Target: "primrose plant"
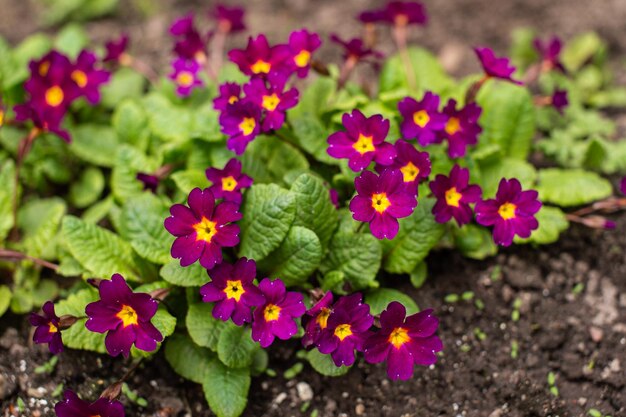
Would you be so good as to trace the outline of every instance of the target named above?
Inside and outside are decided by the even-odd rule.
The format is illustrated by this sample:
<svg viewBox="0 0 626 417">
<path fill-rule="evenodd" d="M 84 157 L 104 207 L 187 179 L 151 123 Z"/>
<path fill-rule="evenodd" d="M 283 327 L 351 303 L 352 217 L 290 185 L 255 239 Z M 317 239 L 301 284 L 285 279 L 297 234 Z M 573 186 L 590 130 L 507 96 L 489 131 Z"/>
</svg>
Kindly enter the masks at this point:
<svg viewBox="0 0 626 417">
<path fill-rule="evenodd" d="M 30 38 L 13 50 L 0 42 L 1 107 L 0 120 L 2 202 L 0 265 L 13 272 L 13 286 L 0 285 L 0 309 L 24 313 L 43 305 L 41 314 L 31 313 L 35 343 L 48 344 L 51 353 L 63 355 L 64 348 L 83 349 L 133 359 L 129 371 L 90 403 L 76 394 L 81 386 L 71 385 L 55 408 L 57 416 L 125 416 L 119 397 L 129 376 L 164 344 L 164 357 L 180 376 L 202 385 L 209 407 L 220 417 L 238 416 L 244 411 L 252 378 L 269 370 L 267 348 L 291 339 L 301 339 L 302 351 L 295 355 L 326 376 L 343 376 L 360 357 L 370 364 L 385 362 L 388 378 L 406 380 L 414 375 L 414 365 L 432 366 L 443 347 L 434 310 L 421 310 L 404 289 L 384 288 L 392 274 L 406 276 L 418 288 L 427 276 L 426 258 L 433 249 L 452 249 L 481 260 L 514 243 L 553 243 L 572 221 L 603 229 L 613 224 L 596 212 L 624 207 L 624 199 L 612 198 L 610 182 L 580 167 L 537 169 L 527 161 L 537 129 L 549 135 L 558 123 L 586 106 L 568 71 L 569 55 L 560 56 L 560 41 L 533 42 L 540 60 L 520 61 L 525 73 L 487 47 L 474 49 L 484 73 L 457 81 L 447 75 L 429 51 L 408 45 L 409 29 L 428 20 L 420 2 L 391 2 L 381 9 L 359 14 L 365 36 L 345 41 L 334 35 L 329 38 L 343 49 L 344 59 L 338 66 L 317 59 L 322 37 L 306 29 L 293 31 L 285 44 L 271 45 L 264 34 L 249 38 L 246 47 L 223 54 L 226 39 L 245 30 L 243 9 L 218 6 L 208 15 L 215 27 L 207 36 L 191 14 L 175 21 L 169 30 L 174 42 L 171 69 L 163 76 L 130 52 L 127 35 L 107 43 L 104 51 L 87 51 L 88 38 L 81 28 L 70 24 L 53 40 L 43 37 Z M 390 26 L 398 53 L 385 57 L 373 44 L 378 26 Z M 381 72 L 377 92 L 352 81 L 364 62 Z M 82 277 L 67 290 L 59 290 L 60 277 Z M 567 215 L 561 208 L 601 201 Z M 546 138 L 539 149 L 552 150 Z M 533 50 L 532 38 L 522 44 Z"/>
</svg>

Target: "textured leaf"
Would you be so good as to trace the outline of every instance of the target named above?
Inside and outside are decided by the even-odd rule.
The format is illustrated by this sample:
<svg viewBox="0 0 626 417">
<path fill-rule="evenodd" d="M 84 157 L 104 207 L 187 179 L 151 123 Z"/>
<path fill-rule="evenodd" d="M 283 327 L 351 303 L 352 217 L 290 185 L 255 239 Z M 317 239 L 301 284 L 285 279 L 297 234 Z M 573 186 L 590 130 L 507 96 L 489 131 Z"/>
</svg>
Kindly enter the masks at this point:
<svg viewBox="0 0 626 417">
<path fill-rule="evenodd" d="M 23 239 L 21 244 L 28 255 L 35 257 L 43 257 L 46 259 L 51 259 L 56 257 L 56 248 L 55 239 L 64 214 L 66 210 L 65 202 L 59 198 L 53 198 L 49 199 L 32 200 L 22 206 L 18 215 L 18 223 L 23 233 Z"/>
<path fill-rule="evenodd" d="M 167 339 L 165 349 L 165 357 L 168 362 L 175 372 L 187 379 L 201 384 L 209 378 L 210 370 L 210 364 L 215 360 L 215 356 L 210 350 L 196 345 L 187 337 L 179 334 L 175 334 Z"/>
<path fill-rule="evenodd" d="M 561 232 L 565 231 L 569 226 L 569 222 L 561 209 L 544 205 L 537 214 L 536 217 L 539 223 L 539 228 L 533 231 L 531 235 L 528 239 L 522 239 L 516 236 L 515 239 L 515 243 L 526 243 L 547 244 L 552 243 L 557 241 Z"/>
<path fill-rule="evenodd" d="M 79 54 L 90 42 L 89 37 L 85 29 L 80 25 L 74 23 L 66 26 L 58 33 L 55 42 L 54 47 L 57 51 L 66 55 L 71 59 L 75 59 Z"/>
<path fill-rule="evenodd" d="M 70 187 L 70 199 L 73 205 L 79 208 L 84 208 L 96 202 L 100 198 L 105 186 L 105 179 L 101 170 L 95 167 L 89 167 L 84 170 L 78 181 L 72 183 Z"/>
<path fill-rule="evenodd" d="M 367 293 L 365 294 L 365 302 L 370 305 L 370 313 L 373 315 L 379 315 L 382 311 L 386 309 L 389 304 L 394 301 L 400 302 L 406 309 L 407 315 L 410 315 L 419 312 L 419 308 L 414 300 L 407 295 L 397 290 L 386 288 L 380 288 Z"/>
<path fill-rule="evenodd" d="M 230 368 L 248 368 L 252 363 L 254 354 L 257 348 L 257 344 L 252 340 L 250 328 L 241 326 L 237 326 L 232 323 L 227 323 L 226 327 L 220 332 L 217 348 L 217 353 L 220 360 L 225 365 Z"/>
<path fill-rule="evenodd" d="M 309 164 L 304 154 L 294 147 L 274 137 L 265 136 L 261 136 L 251 143 L 242 157 L 243 172 L 253 177 L 256 184 L 272 182 L 285 182 L 284 178 L 295 172 L 301 172 L 309 169 Z"/>
<path fill-rule="evenodd" d="M 346 279 L 351 285 L 353 290 L 358 290 L 379 286 L 375 279 L 376 275 L 380 267 L 382 255 L 382 249 L 378 240 L 370 234 L 345 234 L 341 233 L 334 236 L 330 245 L 328 255 L 322 262 L 320 269 L 323 274 L 332 271 L 340 271 L 344 273 Z"/>
<path fill-rule="evenodd" d="M 106 167 L 111 167 L 115 164 L 117 151 L 119 145 L 117 136 L 114 130 L 108 126 L 92 124 L 83 124 L 71 130 L 72 142 L 69 146 L 69 150 L 78 157 L 87 162 L 96 165 Z"/>
<path fill-rule="evenodd" d="M 248 369 L 236 369 L 228 368 L 217 359 L 209 362 L 208 376 L 203 384 L 204 393 L 210 408 L 219 417 L 237 417 L 242 414 L 247 404 L 248 393 L 250 386 L 251 380 Z"/>
<path fill-rule="evenodd" d="M 136 145 L 143 144 L 149 136 L 148 122 L 146 114 L 143 108 L 137 100 L 127 99 L 116 106 L 115 111 L 112 117 L 112 124 L 121 142 Z"/>
<path fill-rule="evenodd" d="M 143 185 L 136 177 L 139 172 L 147 173 L 154 172 L 159 166 L 159 162 L 149 158 L 136 148 L 128 145 L 123 145 L 119 147 L 115 161 L 115 166 L 112 172 L 111 181 L 111 188 L 115 197 L 118 201 L 122 202 L 131 197 L 141 194 L 143 191 Z"/>
<path fill-rule="evenodd" d="M 186 317 L 186 324 L 188 332 L 192 339 L 197 345 L 209 348 L 213 351 L 217 351 L 218 347 L 218 341 L 222 332 L 227 326 L 227 322 L 217 319 L 212 316 L 212 312 L 213 304 L 207 303 L 196 303 L 190 305 Z"/>
<path fill-rule="evenodd" d="M 428 271 L 426 262 L 421 262 L 410 274 L 410 281 L 413 286 L 418 289 L 422 287 L 426 280 L 427 279 Z"/>
<path fill-rule="evenodd" d="M 100 353 L 106 353 L 106 348 L 104 342 L 106 335 L 89 331 L 85 326 L 86 318 L 78 320 L 76 323 L 62 333 L 63 342 L 65 346 L 74 349 L 80 349 L 92 351 Z M 61 300 L 55 304 L 55 311 L 58 316 L 67 315 L 72 315 L 78 317 L 84 317 L 86 305 L 99 299 L 97 290 L 90 288 L 86 288 L 68 296 L 66 300 Z"/>
<path fill-rule="evenodd" d="M 198 169 L 191 169 L 183 171 L 179 171 L 171 175 L 172 180 L 174 181 L 176 185 L 184 194 L 188 194 L 195 188 L 199 188 L 203 189 L 209 187 L 210 184 L 205 174 L 204 170 Z"/>
<path fill-rule="evenodd" d="M 307 358 L 313 368 L 319 373 L 325 376 L 334 377 L 345 375 L 351 368 L 346 366 L 337 367 L 334 363 L 330 355 L 326 355 L 321 353 L 316 349 L 307 352 Z"/>
<path fill-rule="evenodd" d="M 561 56 L 562 61 L 567 70 L 573 73 L 579 69 L 591 59 L 597 53 L 605 46 L 601 38 L 595 32 L 588 32 L 579 35 L 567 42 L 563 49 Z"/>
<path fill-rule="evenodd" d="M 0 241 L 4 240 L 13 226 L 14 221 L 13 216 L 13 196 L 15 184 L 15 166 L 13 161 L 10 159 L 4 162 L 0 170 L 0 183 L 4 185 L 0 189 Z"/>
<path fill-rule="evenodd" d="M 101 89 L 102 95 L 102 103 L 105 107 L 114 108 L 122 101 L 126 99 L 140 97 L 143 93 L 146 80 L 142 75 L 129 68 L 125 67 L 114 72 L 109 83 L 105 84 Z"/>
<path fill-rule="evenodd" d="M 326 248 L 338 224 L 338 216 L 337 211 L 330 199 L 329 191 L 321 179 L 310 174 L 305 174 L 298 177 L 291 187 L 291 191 L 295 194 L 296 200 L 296 214 L 294 226 L 303 226 L 313 231 L 318 237 L 324 248 Z"/>
<path fill-rule="evenodd" d="M 497 191 L 498 185 L 502 178 L 517 178 L 522 185 L 523 189 L 527 189 L 533 187 L 537 177 L 537 172 L 531 164 L 523 160 L 508 158 L 503 158 L 485 166 L 481 165 L 480 174 L 480 185 L 483 191 L 483 199 L 494 198 Z"/>
<path fill-rule="evenodd" d="M 566 169 L 550 168 L 541 170 L 539 172 L 537 191 L 539 192 L 539 199 L 544 202 L 551 203 L 566 207 L 582 205 L 611 196 L 613 192 L 611 183 L 607 180 L 595 173 L 577 169 Z"/>
<path fill-rule="evenodd" d="M 11 299 L 12 295 L 11 291 L 9 287 L 5 285 L 0 285 L 0 317 L 2 317 L 9 307 L 11 303 Z"/>
<path fill-rule="evenodd" d="M 469 224 L 454 230 L 454 234 L 455 244 L 458 250 L 465 256 L 469 258 L 481 260 L 497 254 L 498 248 L 495 244 L 492 237 L 492 232 L 488 229 L 473 224 Z"/>
<path fill-rule="evenodd" d="M 161 268 L 160 275 L 164 280 L 178 286 L 187 287 L 199 287 L 210 281 L 205 269 L 197 263 L 184 267 L 180 266 L 179 260 L 171 260 Z"/>
</svg>

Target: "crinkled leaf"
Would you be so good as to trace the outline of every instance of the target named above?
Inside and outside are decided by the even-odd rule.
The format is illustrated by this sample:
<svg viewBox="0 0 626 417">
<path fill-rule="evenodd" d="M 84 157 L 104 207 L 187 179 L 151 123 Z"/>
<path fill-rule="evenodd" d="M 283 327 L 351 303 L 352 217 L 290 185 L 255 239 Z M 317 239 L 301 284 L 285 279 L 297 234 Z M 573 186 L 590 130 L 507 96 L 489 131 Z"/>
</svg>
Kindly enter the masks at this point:
<svg viewBox="0 0 626 417">
<path fill-rule="evenodd" d="M 122 68 L 114 72 L 109 82 L 101 88 L 102 98 L 102 104 L 109 108 L 114 108 L 122 101 L 129 98 L 139 98 L 143 93 L 146 80 L 142 75 L 129 68 Z"/>
<path fill-rule="evenodd" d="M 249 369 L 237 369 L 229 368 L 216 359 L 209 363 L 208 375 L 203 384 L 204 393 L 210 408 L 219 417 L 237 417 L 242 414 L 247 404 L 248 393 L 251 381 Z"/>
<path fill-rule="evenodd" d="M 237 326 L 232 323 L 228 323 L 220 333 L 217 345 L 217 353 L 220 360 L 225 365 L 230 368 L 248 368 L 252 363 L 253 358 L 257 345 L 252 339 L 250 329 L 242 326 Z"/>
<path fill-rule="evenodd" d="M 175 334 L 167 339 L 165 349 L 165 358 L 173 369 L 177 373 L 185 378 L 200 384 L 206 381 L 209 377 L 210 365 L 215 359 L 215 355 L 208 349 L 198 346 L 190 339 L 186 336 Z"/>
<path fill-rule="evenodd" d="M 87 162 L 96 165 L 106 167 L 111 167 L 115 164 L 118 146 L 118 139 L 114 130 L 109 126 L 90 124 L 82 124 L 71 130 L 72 142 L 69 146 L 69 150 L 78 157 Z"/>
<path fill-rule="evenodd" d="M 203 189 L 209 187 L 210 183 L 207 178 L 205 174 L 204 170 L 198 169 L 189 169 L 184 171 L 179 171 L 171 175 L 172 180 L 173 180 L 178 188 L 185 194 L 189 194 L 192 189 L 196 188 Z"/>
<path fill-rule="evenodd" d="M 321 353 L 316 349 L 307 352 L 307 358 L 312 367 L 319 373 L 325 376 L 334 377 L 345 375 L 351 368 L 346 366 L 337 367 L 334 363 L 330 355 L 326 355 Z"/>
<path fill-rule="evenodd" d="M 305 156 L 296 148 L 274 137 L 266 136 L 260 136 L 251 143 L 241 159 L 244 172 L 254 178 L 255 184 L 274 182 L 284 182 L 284 178 L 293 172 L 300 172 L 309 168 L 309 164 Z"/>
<path fill-rule="evenodd" d="M 227 326 L 227 322 L 214 318 L 212 315 L 213 304 L 209 303 L 194 303 L 189 306 L 186 318 L 186 324 L 188 332 L 192 339 L 197 345 L 209 348 L 213 351 L 217 351 L 221 333 Z"/>
<path fill-rule="evenodd" d="M 84 208 L 96 202 L 99 198 L 105 187 L 105 179 L 101 170 L 95 167 L 88 167 L 82 174 L 78 181 L 72 183 L 70 187 L 70 200 L 75 207 Z"/>
<path fill-rule="evenodd" d="M 577 169 L 566 169 L 550 168 L 539 171 L 537 191 L 539 192 L 539 199 L 544 202 L 551 203 L 566 207 L 582 205 L 611 196 L 613 192 L 611 183 L 607 180 L 595 173 Z"/>
<path fill-rule="evenodd" d="M 115 111 L 112 117 L 112 125 L 122 143 L 128 143 L 138 146 L 144 143 L 149 135 L 148 120 L 145 112 L 139 101 L 132 99 L 126 99 L 116 106 Z"/>
<path fill-rule="evenodd" d="M 410 315 L 419 312 L 419 307 L 413 299 L 400 291 L 388 288 L 380 288 L 365 294 L 365 302 L 370 305 L 370 314 L 375 315 L 379 315 L 382 311 L 386 309 L 389 304 L 394 301 L 400 302 L 406 309 L 407 315 Z"/>
<path fill-rule="evenodd" d="M 137 178 L 137 172 L 150 173 L 155 171 L 159 165 L 158 161 L 149 158 L 139 150 L 129 145 L 122 145 L 118 149 L 114 167 L 111 178 L 111 188 L 115 197 L 118 201 L 122 202 L 131 197 L 143 193 L 143 184 Z"/>
<path fill-rule="evenodd" d="M 187 287 L 199 287 L 210 281 L 205 269 L 197 263 L 184 267 L 180 266 L 179 260 L 171 260 L 161 268 L 160 275 L 164 280 L 178 286 Z"/>
<path fill-rule="evenodd" d="M 59 228 L 61 221 L 66 210 L 65 202 L 59 198 L 52 198 L 50 199 L 33 200 L 24 204 L 21 208 L 18 215 L 18 223 L 23 234 L 22 246 L 28 255 L 35 257 L 43 257 L 47 259 L 55 258 L 55 253 L 56 245 L 55 238 Z"/>
<path fill-rule="evenodd" d="M 454 234 L 455 244 L 458 250 L 465 256 L 469 258 L 481 260 L 493 255 L 497 254 L 498 249 L 493 240 L 492 233 L 489 229 L 472 224 L 468 224 L 454 230 Z"/>
<path fill-rule="evenodd" d="M 357 290 L 377 287 L 378 283 L 375 281 L 376 275 L 380 267 L 382 256 L 382 248 L 378 240 L 370 234 L 347 234 L 341 233 L 335 235 L 331 241 L 329 248 L 328 254 L 319 267 L 323 274 L 332 271 L 340 271 L 344 273 L 346 279 L 351 285 L 353 290 Z"/>
<path fill-rule="evenodd" d="M 0 183 L 4 185 L 0 189 L 0 241 L 4 240 L 13 226 L 14 225 L 13 212 L 13 196 L 15 184 L 15 165 L 13 161 L 9 159 L 3 163 L 0 173 Z"/>
<path fill-rule="evenodd" d="M 64 345 L 70 348 L 87 350 L 102 353 L 106 353 L 105 341 L 105 334 L 90 332 L 85 326 L 86 319 L 84 318 L 79 320 L 68 329 L 63 331 L 62 336 Z M 84 317 L 86 305 L 99 299 L 97 290 L 90 288 L 86 288 L 75 293 L 60 301 L 55 304 L 55 311 L 58 316 L 67 315 L 72 315 L 78 317 Z"/>
<path fill-rule="evenodd" d="M 310 174 L 305 174 L 298 177 L 291 187 L 291 191 L 296 195 L 296 215 L 294 223 L 295 226 L 304 226 L 315 232 L 324 248 L 326 248 L 338 224 L 338 216 L 337 211 L 330 199 L 329 189 L 324 184 L 323 180 Z"/>
<path fill-rule="evenodd" d="M 12 295 L 11 291 L 9 287 L 5 285 L 0 285 L 0 318 L 6 312 L 9 307 L 11 303 L 11 299 Z"/>
</svg>

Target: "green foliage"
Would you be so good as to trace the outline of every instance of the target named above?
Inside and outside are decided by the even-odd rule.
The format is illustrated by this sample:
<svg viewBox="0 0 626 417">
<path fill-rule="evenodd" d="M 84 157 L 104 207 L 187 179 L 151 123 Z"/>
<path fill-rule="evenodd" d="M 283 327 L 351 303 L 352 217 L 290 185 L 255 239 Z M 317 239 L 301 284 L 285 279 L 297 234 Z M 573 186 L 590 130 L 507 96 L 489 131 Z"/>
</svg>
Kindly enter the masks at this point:
<svg viewBox="0 0 626 417">
<path fill-rule="evenodd" d="M 366 294 L 364 301 L 370 305 L 370 313 L 373 315 L 378 315 L 387 308 L 388 304 L 394 301 L 400 302 L 406 308 L 407 316 L 419 312 L 419 308 L 413 299 L 400 291 L 388 288 L 379 288 Z"/>
<path fill-rule="evenodd" d="M 540 228 L 532 232 L 531 236 L 527 239 L 515 238 L 515 243 L 524 243 L 547 244 L 553 243 L 557 241 L 560 234 L 568 228 L 569 224 L 564 212 L 558 208 L 544 205 L 536 216 Z"/>
<path fill-rule="evenodd" d="M 202 384 L 209 376 L 210 363 L 215 359 L 215 355 L 209 350 L 195 344 L 188 337 L 178 334 L 176 334 L 167 339 L 165 349 L 165 357 L 168 362 L 174 371 L 185 378 L 194 382 Z"/>
<path fill-rule="evenodd" d="M 344 366 L 338 367 L 334 364 L 330 355 L 326 355 L 322 354 L 316 349 L 307 352 L 307 358 L 312 367 L 319 373 L 325 376 L 334 377 L 345 375 L 351 368 L 351 367 Z"/>
<path fill-rule="evenodd" d="M 217 345 L 217 351 L 218 357 L 223 364 L 231 368 L 249 368 L 252 363 L 254 354 L 258 346 L 252 339 L 250 334 L 251 332 L 249 328 L 237 326 L 229 322 L 220 333 Z"/>
<path fill-rule="evenodd" d="M 207 275 L 206 270 L 196 263 L 186 267 L 180 266 L 179 260 L 171 260 L 163 266 L 160 271 L 160 276 L 166 281 L 172 284 L 183 287 L 198 287 L 203 285 L 208 282 L 209 279 Z"/>
<path fill-rule="evenodd" d="M 378 240 L 369 234 L 349 234 L 339 233 L 332 238 L 328 254 L 320 266 L 320 271 L 325 274 L 334 271 L 339 271 L 343 273 L 346 280 L 355 291 L 370 288 L 376 288 L 379 284 L 375 279 L 381 263 L 382 255 L 382 248 Z"/>
<path fill-rule="evenodd" d="M 228 368 L 218 360 L 214 360 L 209 363 L 208 377 L 203 383 L 203 390 L 208 403 L 212 411 L 219 417 L 236 417 L 241 415 L 247 404 L 247 399 L 251 381 L 249 370 Z"/>
<path fill-rule="evenodd" d="M 190 337 L 197 345 L 208 348 L 217 353 L 218 345 L 222 331 L 228 327 L 227 323 L 212 316 L 212 311 L 213 305 L 210 303 L 194 303 L 189 306 L 186 318 L 186 324 Z"/>
<path fill-rule="evenodd" d="M 4 240 L 13 226 L 14 225 L 13 210 L 13 197 L 15 190 L 15 166 L 12 160 L 7 160 L 2 165 L 0 169 L 0 182 L 6 186 L 0 187 L 0 241 Z"/>
<path fill-rule="evenodd" d="M 608 197 L 612 194 L 612 187 L 609 181 L 594 173 L 578 169 L 564 169 L 550 168 L 539 171 L 537 190 L 541 201 L 548 203 L 553 203 L 565 207 L 576 206 L 585 204 Z"/>
</svg>

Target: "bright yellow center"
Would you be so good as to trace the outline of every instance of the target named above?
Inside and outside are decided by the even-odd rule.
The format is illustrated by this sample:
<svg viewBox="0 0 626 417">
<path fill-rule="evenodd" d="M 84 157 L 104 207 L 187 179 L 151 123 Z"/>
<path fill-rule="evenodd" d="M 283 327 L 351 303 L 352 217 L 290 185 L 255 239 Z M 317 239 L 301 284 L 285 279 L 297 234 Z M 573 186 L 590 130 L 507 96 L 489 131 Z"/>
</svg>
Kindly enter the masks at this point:
<svg viewBox="0 0 626 417">
<path fill-rule="evenodd" d="M 209 220 L 205 217 L 202 217 L 201 221 L 192 226 L 196 232 L 196 241 L 204 241 L 210 243 L 213 238 L 217 232 L 217 223 Z"/>
<path fill-rule="evenodd" d="M 239 97 L 238 97 L 234 95 L 230 97 L 229 96 L 228 102 L 229 104 L 233 104 L 238 101 L 239 101 Z"/>
<path fill-rule="evenodd" d="M 236 302 L 239 302 L 241 297 L 245 292 L 242 284 L 240 280 L 227 280 L 226 287 L 223 291 L 226 295 L 228 299 L 235 299 Z"/>
<path fill-rule="evenodd" d="M 131 325 L 135 325 L 138 324 L 138 319 L 137 312 L 131 307 L 127 305 L 123 305 L 121 310 L 115 316 L 123 321 L 123 327 L 127 327 Z"/>
<path fill-rule="evenodd" d="M 316 319 L 317 324 L 319 325 L 322 330 L 326 328 L 328 319 L 332 311 L 328 308 L 322 308 Z"/>
<path fill-rule="evenodd" d="M 271 64 L 267 62 L 262 60 L 258 60 L 250 67 L 251 71 L 255 74 L 263 73 L 268 74 L 271 68 Z"/>
<path fill-rule="evenodd" d="M 388 198 L 387 199 L 386 193 L 378 193 L 372 195 L 372 206 L 377 212 L 381 214 L 385 212 L 391 205 L 391 203 Z"/>
<path fill-rule="evenodd" d="M 455 207 L 459 207 L 460 201 L 462 197 L 462 194 L 457 191 L 456 187 L 452 187 L 445 192 L 445 198 L 447 205 Z"/>
<path fill-rule="evenodd" d="M 267 96 L 263 96 L 262 101 L 262 107 L 268 111 L 274 111 L 277 107 L 279 105 L 280 101 L 279 97 L 274 93 L 274 94 Z"/>
<path fill-rule="evenodd" d="M 415 124 L 422 128 L 426 126 L 430 120 L 430 116 L 428 114 L 425 110 L 421 110 L 416 112 L 413 114 L 413 120 Z"/>
<path fill-rule="evenodd" d="M 265 307 L 264 312 L 264 318 L 266 322 L 276 321 L 279 318 L 281 309 L 280 307 L 270 303 Z"/>
<path fill-rule="evenodd" d="M 237 182 L 233 176 L 230 176 L 222 178 L 222 187 L 223 191 L 234 191 L 237 185 Z"/>
<path fill-rule="evenodd" d="M 4 112 L 1 108 L 0 110 L 0 128 L 3 125 L 4 121 Z"/>
<path fill-rule="evenodd" d="M 84 72 L 80 70 L 74 70 L 71 74 L 71 78 L 80 88 L 84 88 L 88 83 L 88 78 L 85 72 Z"/>
<path fill-rule="evenodd" d="M 451 117 L 447 122 L 445 126 L 445 130 L 447 134 L 452 135 L 456 134 L 460 129 L 460 123 L 459 119 L 455 117 Z"/>
<path fill-rule="evenodd" d="M 297 66 L 301 68 L 306 67 L 309 63 L 311 59 L 311 54 L 310 52 L 306 50 L 302 50 L 294 57 L 294 61 Z"/>
<path fill-rule="evenodd" d="M 353 144 L 353 148 L 360 154 L 362 155 L 366 153 L 375 151 L 375 148 L 373 144 L 373 140 L 372 136 L 366 136 L 359 134 L 358 140 Z"/>
<path fill-rule="evenodd" d="M 49 332 L 52 333 L 57 333 L 58 331 L 58 327 L 54 325 L 54 324 L 50 322 L 49 325 Z"/>
<path fill-rule="evenodd" d="M 341 324 L 335 329 L 334 334 L 341 341 L 342 341 L 353 334 L 350 324 Z"/>
<path fill-rule="evenodd" d="M 40 76 L 45 77 L 48 73 L 50 66 L 51 65 L 49 61 L 45 61 L 40 63 L 38 70 Z"/>
<path fill-rule="evenodd" d="M 239 128 L 245 137 L 246 136 L 247 136 L 253 133 L 253 132 L 256 127 L 256 123 L 255 119 L 250 117 L 247 117 L 243 119 L 243 121 L 239 124 Z"/>
<path fill-rule="evenodd" d="M 191 72 L 187 71 L 181 71 L 176 77 L 176 83 L 180 86 L 185 87 L 189 87 L 193 84 L 194 80 L 194 76 Z"/>
<path fill-rule="evenodd" d="M 412 182 L 416 179 L 419 174 L 420 171 L 418 167 L 411 162 L 408 162 L 405 166 L 401 167 L 400 170 L 403 175 L 403 181 L 409 183 L 407 182 Z"/>
<path fill-rule="evenodd" d="M 45 100 L 48 105 L 52 107 L 57 107 L 63 102 L 64 98 L 64 94 L 62 89 L 58 86 L 53 86 L 46 90 L 45 96 Z"/>
<path fill-rule="evenodd" d="M 396 349 L 398 349 L 411 340 L 406 329 L 399 327 L 393 329 L 387 341 L 392 344 Z"/>
<path fill-rule="evenodd" d="M 501 205 L 498 210 L 498 214 L 500 215 L 502 219 L 507 220 L 512 219 L 516 217 L 516 210 L 517 206 L 515 204 L 507 202 Z"/>
</svg>

